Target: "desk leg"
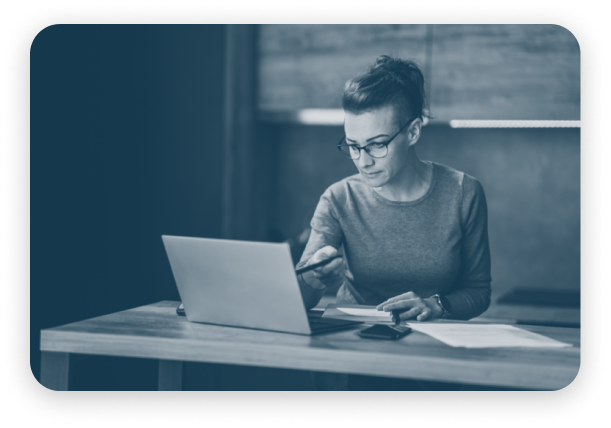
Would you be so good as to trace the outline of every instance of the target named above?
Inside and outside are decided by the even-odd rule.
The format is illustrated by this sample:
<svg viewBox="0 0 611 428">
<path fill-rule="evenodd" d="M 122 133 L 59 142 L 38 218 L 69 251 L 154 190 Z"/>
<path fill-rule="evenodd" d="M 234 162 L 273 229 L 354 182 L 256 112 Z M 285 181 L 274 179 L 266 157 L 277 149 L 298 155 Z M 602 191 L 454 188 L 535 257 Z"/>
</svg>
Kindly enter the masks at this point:
<svg viewBox="0 0 611 428">
<path fill-rule="evenodd" d="M 182 390 L 182 375 L 183 361 L 159 360 L 159 367 L 158 390 L 163 391 L 178 391 Z"/>
<path fill-rule="evenodd" d="M 69 388 L 69 375 L 70 353 L 52 352 L 43 351 L 41 354 L 41 384 L 49 389 L 57 391 L 67 391 Z"/>
</svg>

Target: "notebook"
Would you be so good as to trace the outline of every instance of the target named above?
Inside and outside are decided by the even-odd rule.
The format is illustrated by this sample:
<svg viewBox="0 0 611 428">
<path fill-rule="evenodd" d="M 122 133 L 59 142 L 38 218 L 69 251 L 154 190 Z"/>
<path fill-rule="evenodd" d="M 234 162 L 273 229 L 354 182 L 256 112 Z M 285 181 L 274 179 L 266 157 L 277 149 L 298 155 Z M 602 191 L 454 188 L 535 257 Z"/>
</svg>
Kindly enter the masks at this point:
<svg viewBox="0 0 611 428">
<path fill-rule="evenodd" d="M 322 319 L 321 314 L 315 311 L 308 313 L 304 306 L 288 244 L 171 236 L 164 235 L 162 238 L 188 321 L 309 335 L 353 327 L 361 322 L 331 319 Z"/>
</svg>

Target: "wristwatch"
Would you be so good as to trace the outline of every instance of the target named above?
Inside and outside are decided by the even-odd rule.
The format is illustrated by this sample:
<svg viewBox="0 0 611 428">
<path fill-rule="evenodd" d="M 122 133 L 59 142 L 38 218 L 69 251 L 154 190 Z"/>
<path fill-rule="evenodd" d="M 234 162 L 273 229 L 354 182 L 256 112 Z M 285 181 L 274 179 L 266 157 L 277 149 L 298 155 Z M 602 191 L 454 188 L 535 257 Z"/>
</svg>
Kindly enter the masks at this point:
<svg viewBox="0 0 611 428">
<path fill-rule="evenodd" d="M 447 319 L 451 314 L 451 305 L 447 298 L 445 296 L 441 296 L 438 294 L 434 294 L 436 295 L 430 296 L 436 299 L 438 305 L 440 306 L 443 311 L 442 316 L 439 318 L 443 319 Z"/>
</svg>

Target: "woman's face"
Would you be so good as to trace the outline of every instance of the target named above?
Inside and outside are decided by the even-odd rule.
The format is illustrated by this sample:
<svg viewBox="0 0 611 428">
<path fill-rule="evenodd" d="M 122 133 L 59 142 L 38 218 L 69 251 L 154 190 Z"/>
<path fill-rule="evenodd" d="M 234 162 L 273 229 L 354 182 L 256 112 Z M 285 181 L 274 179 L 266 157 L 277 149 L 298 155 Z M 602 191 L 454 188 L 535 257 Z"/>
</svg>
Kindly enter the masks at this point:
<svg viewBox="0 0 611 428">
<path fill-rule="evenodd" d="M 359 159 L 353 161 L 364 179 L 371 187 L 381 187 L 392 182 L 402 171 L 406 166 L 408 162 L 410 144 L 408 140 L 410 125 L 394 138 L 388 146 L 388 154 L 382 158 L 373 158 L 365 150 L 361 150 Z M 386 142 L 392 138 L 405 123 L 398 123 L 392 105 L 377 110 L 356 115 L 346 112 L 344 125 L 347 144 L 356 144 L 362 147 L 374 142 Z M 405 118 L 406 123 L 410 118 Z"/>
</svg>

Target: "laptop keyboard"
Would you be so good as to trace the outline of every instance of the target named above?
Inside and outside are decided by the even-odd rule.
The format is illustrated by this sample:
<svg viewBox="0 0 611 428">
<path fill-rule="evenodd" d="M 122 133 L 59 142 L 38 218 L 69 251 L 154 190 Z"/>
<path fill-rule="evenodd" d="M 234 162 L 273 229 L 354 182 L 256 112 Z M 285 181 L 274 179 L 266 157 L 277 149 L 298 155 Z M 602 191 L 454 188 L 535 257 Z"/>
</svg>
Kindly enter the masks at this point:
<svg viewBox="0 0 611 428">
<path fill-rule="evenodd" d="M 308 313 L 308 319 L 310 327 L 313 333 L 315 333 L 322 330 L 323 331 L 327 330 L 332 331 L 334 330 L 346 328 L 357 324 L 361 324 L 361 322 L 357 322 L 334 319 L 327 318 L 323 319 L 322 316 L 323 311 L 312 311 Z"/>
<path fill-rule="evenodd" d="M 325 320 L 318 318 L 309 318 L 309 323 L 311 326 L 328 325 L 337 325 L 337 323 L 332 320 Z"/>
</svg>

